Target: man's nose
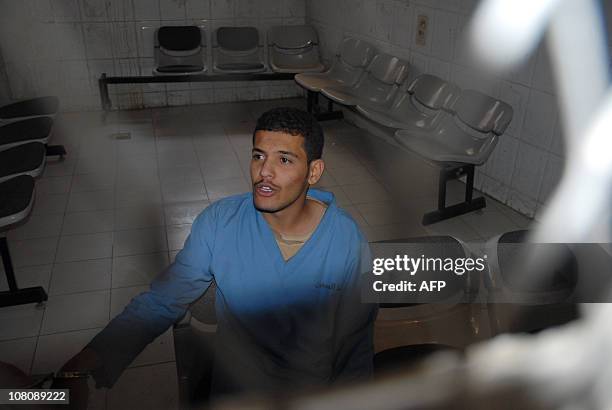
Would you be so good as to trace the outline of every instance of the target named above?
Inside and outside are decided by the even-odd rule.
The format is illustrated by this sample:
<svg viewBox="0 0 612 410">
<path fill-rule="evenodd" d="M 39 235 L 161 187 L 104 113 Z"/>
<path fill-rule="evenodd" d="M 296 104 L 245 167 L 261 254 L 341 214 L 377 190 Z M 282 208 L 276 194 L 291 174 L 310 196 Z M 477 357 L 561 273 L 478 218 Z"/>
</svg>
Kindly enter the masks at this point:
<svg viewBox="0 0 612 410">
<path fill-rule="evenodd" d="M 260 170 L 260 176 L 264 178 L 271 178 L 274 174 L 274 170 L 270 160 L 269 159 L 265 159 L 261 165 Z"/>
</svg>

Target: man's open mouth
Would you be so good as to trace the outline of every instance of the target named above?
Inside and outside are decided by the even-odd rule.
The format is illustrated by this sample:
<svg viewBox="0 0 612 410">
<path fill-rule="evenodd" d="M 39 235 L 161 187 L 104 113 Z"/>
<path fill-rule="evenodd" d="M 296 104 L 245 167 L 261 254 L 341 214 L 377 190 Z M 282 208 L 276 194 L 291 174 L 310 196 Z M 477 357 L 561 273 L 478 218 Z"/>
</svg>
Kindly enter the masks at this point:
<svg viewBox="0 0 612 410">
<path fill-rule="evenodd" d="M 267 197 L 272 196 L 276 192 L 275 188 L 268 184 L 262 183 L 260 183 L 255 186 L 257 194 L 263 196 Z"/>
</svg>

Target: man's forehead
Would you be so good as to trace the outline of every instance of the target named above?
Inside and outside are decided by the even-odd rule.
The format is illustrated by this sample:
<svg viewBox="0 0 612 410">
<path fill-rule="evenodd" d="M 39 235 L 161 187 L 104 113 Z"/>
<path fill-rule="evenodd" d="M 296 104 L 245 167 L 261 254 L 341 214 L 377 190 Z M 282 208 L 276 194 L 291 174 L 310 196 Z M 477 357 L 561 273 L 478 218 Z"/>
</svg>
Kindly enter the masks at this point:
<svg viewBox="0 0 612 410">
<path fill-rule="evenodd" d="M 301 135 L 293 135 L 287 132 L 281 131 L 277 131 L 257 130 L 255 135 L 253 148 L 261 148 L 264 146 L 281 149 L 283 147 L 292 147 L 295 149 L 300 148 L 304 151 L 304 137 Z"/>
</svg>

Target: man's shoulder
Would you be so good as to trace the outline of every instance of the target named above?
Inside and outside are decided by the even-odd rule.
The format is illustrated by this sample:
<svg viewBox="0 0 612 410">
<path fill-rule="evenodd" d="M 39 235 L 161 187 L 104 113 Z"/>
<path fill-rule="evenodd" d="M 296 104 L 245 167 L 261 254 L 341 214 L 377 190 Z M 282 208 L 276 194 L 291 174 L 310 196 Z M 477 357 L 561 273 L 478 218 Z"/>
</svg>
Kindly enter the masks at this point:
<svg viewBox="0 0 612 410">
<path fill-rule="evenodd" d="M 333 230 L 342 235 L 346 240 L 353 241 L 363 242 L 365 238 L 359 226 L 349 212 L 344 209 L 337 207 L 337 211 L 335 221 L 336 229 Z"/>
<path fill-rule="evenodd" d="M 245 209 L 245 206 L 250 206 L 252 202 L 251 195 L 250 193 L 243 193 L 222 198 L 212 203 L 200 213 L 197 219 L 200 220 L 208 220 L 216 222 L 224 221 L 230 219 L 234 215 Z"/>
</svg>

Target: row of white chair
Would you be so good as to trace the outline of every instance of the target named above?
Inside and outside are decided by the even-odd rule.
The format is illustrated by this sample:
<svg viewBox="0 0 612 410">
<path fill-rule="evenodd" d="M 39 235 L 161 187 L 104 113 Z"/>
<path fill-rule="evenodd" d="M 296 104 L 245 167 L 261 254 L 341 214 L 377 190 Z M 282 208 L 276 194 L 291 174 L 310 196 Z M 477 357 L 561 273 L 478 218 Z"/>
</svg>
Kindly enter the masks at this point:
<svg viewBox="0 0 612 410">
<path fill-rule="evenodd" d="M 304 25 L 293 26 L 273 26 L 267 32 L 268 63 L 264 61 L 264 49 L 260 45 L 258 28 L 246 26 L 238 27 L 221 27 L 215 30 L 212 54 L 212 71 L 218 73 L 234 74 L 259 73 L 266 71 L 270 68 L 273 72 L 283 73 L 322 72 L 324 67 L 320 60 L 317 34 L 312 26 Z M 153 74 L 160 75 L 195 74 L 207 72 L 206 51 L 206 30 L 196 26 L 163 26 L 156 30 L 155 39 L 155 49 L 156 67 Z"/>
<path fill-rule="evenodd" d="M 46 161 L 46 156 L 53 155 L 60 151 L 66 154 L 62 146 L 52 149 L 46 145 L 50 137 L 54 118 L 60 106 L 57 97 L 41 97 L 7 105 L 0 108 L 0 130 L 0 232 L 25 219 L 29 214 L 33 206 L 34 200 L 35 179 L 42 174 Z M 0 237 L 0 252 L 9 290 L 0 292 L 0 307 L 31 303 L 39 303 L 47 300 L 47 295 L 42 286 L 19 288 L 10 255 L 6 236 L 3 233 Z"/>
<path fill-rule="evenodd" d="M 409 64 L 392 55 L 383 53 L 375 54 L 374 47 L 360 39 L 347 38 L 343 42 L 331 68 L 323 73 L 302 73 L 295 76 L 296 82 L 308 91 L 309 97 L 309 111 L 313 110 L 314 93 L 321 94 L 332 102 L 351 108 L 378 126 L 388 129 L 398 145 L 440 166 L 440 186 L 438 210 L 425 215 L 423 223 L 428 224 L 479 209 L 485 206 L 484 198 L 473 199 L 474 167 L 487 161 L 500 137 L 505 131 L 512 120 L 513 110 L 507 103 L 475 90 L 461 90 L 456 86 L 433 75 L 424 74 L 408 82 Z M 467 174 L 466 199 L 462 203 L 447 207 L 445 201 L 447 181 Z"/>
</svg>

